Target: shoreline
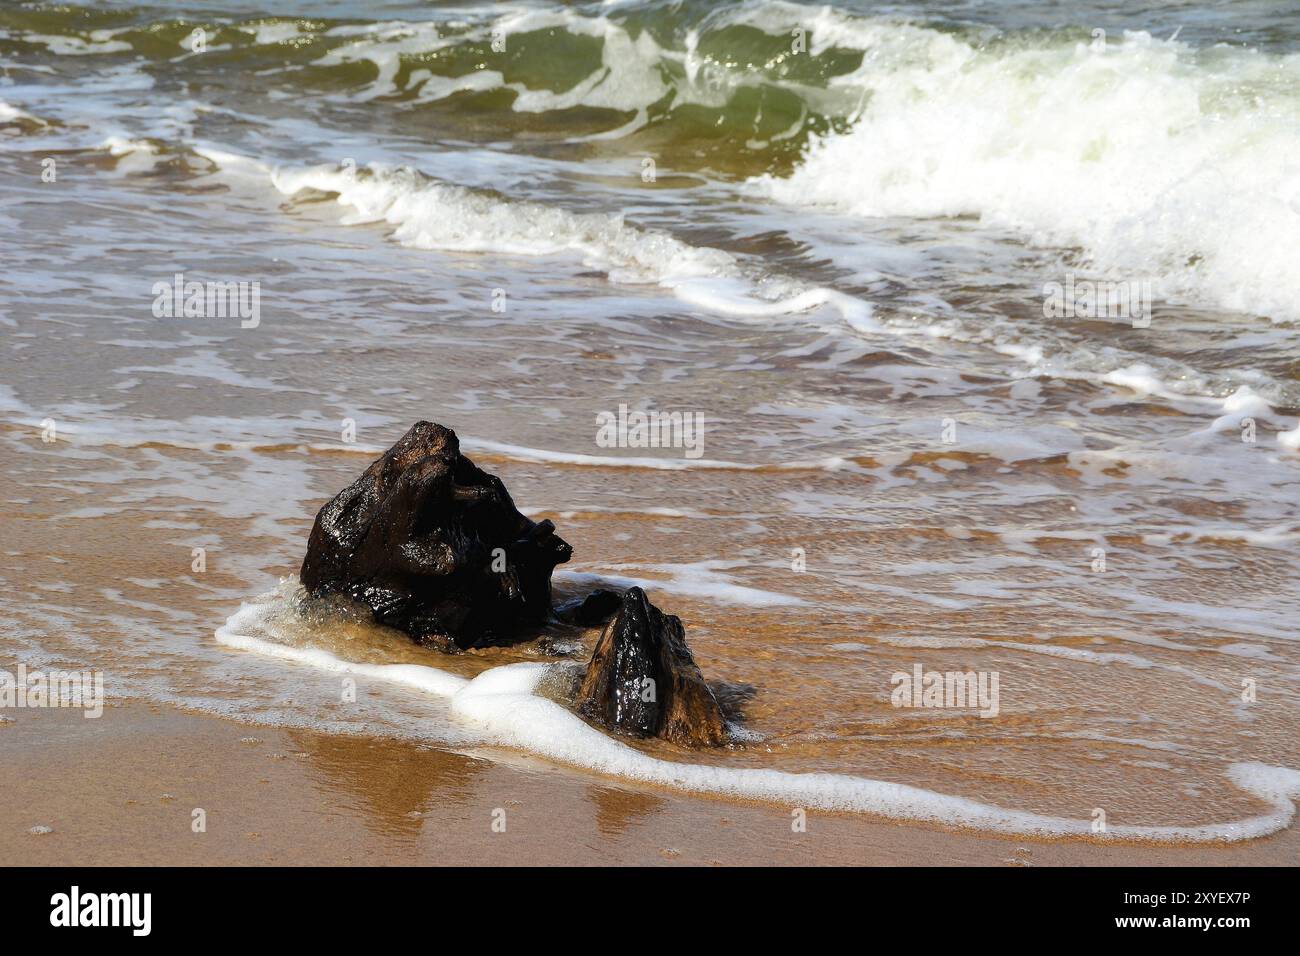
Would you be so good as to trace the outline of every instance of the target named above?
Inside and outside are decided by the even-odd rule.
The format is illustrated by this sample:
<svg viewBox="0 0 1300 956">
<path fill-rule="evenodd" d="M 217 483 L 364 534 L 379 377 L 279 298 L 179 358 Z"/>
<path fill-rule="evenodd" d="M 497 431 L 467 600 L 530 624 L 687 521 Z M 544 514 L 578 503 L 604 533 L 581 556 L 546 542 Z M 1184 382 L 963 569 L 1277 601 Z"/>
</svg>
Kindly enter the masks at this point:
<svg viewBox="0 0 1300 956">
<path fill-rule="evenodd" d="M 10 797 L 0 809 L 0 854 L 12 865 L 602 865 L 1131 865 L 1150 866 L 1293 865 L 1300 848 L 1296 827 L 1248 843 L 1157 846 L 985 835 L 843 814 L 808 812 L 806 832 L 795 833 L 787 809 L 639 786 L 513 754 L 508 761 L 463 755 L 405 741 L 244 724 L 236 720 L 134 701 L 108 705 L 103 719 L 87 720 L 77 710 L 9 710 L 0 726 L 0 744 L 11 770 Z M 206 832 L 192 831 L 196 808 L 205 811 Z"/>
<path fill-rule="evenodd" d="M 1285 252 L 1300 242 L 1300 191 L 1284 158 L 1299 152 L 1300 6 L 992 4 L 939 0 L 804 6 L 776 1 L 509 6 L 297 0 L 271 16 L 260 0 L 113 9 L 76 0 L 64 7 L 0 5 L 0 156 L 8 274 L 0 284 L 0 585 L 0 751 L 10 772 L 0 817 L 0 853 L 9 862 L 97 864 L 1276 865 L 1300 862 L 1300 379 L 1300 275 Z M 77 696 L 101 717 L 39 708 Z"/>
</svg>

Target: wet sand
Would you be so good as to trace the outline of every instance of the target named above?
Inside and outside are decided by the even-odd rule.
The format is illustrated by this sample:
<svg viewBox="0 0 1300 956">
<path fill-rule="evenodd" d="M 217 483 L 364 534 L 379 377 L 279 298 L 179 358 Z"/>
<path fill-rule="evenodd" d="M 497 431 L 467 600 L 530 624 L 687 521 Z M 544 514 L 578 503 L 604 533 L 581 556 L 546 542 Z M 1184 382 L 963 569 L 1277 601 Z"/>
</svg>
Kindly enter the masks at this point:
<svg viewBox="0 0 1300 956">
<path fill-rule="evenodd" d="M 0 575 L 22 595 L 7 626 L 13 660 L 104 669 L 110 708 L 99 721 L 64 712 L 4 711 L 0 745 L 18 780 L 3 800 L 6 857 L 22 860 L 117 862 L 410 862 L 973 863 L 1294 862 L 1295 831 L 1229 848 L 1150 849 L 987 837 L 865 817 L 813 814 L 806 834 L 791 833 L 789 807 L 745 805 L 623 782 L 512 751 L 457 757 L 446 743 L 415 739 L 447 731 L 427 705 L 367 683 L 358 707 L 340 707 L 336 678 L 219 646 L 212 629 L 277 578 L 293 576 L 317 501 L 279 506 L 278 521 L 219 516 L 182 497 L 164 500 L 137 467 L 155 457 L 160 477 L 202 461 L 247 489 L 249 461 L 262 473 L 316 472 L 306 486 L 341 488 L 369 457 L 364 454 L 227 453 L 61 443 L 51 449 L 29 439 L 0 485 L 9 504 L 0 521 L 7 548 Z M 691 474 L 617 476 L 680 513 L 588 489 L 586 471 L 483 457 L 483 465 L 502 474 L 528 514 L 552 518 L 584 559 L 573 571 L 660 579 L 654 595 L 687 622 L 689 641 L 708 677 L 757 686 L 747 720 L 762 742 L 713 752 L 684 752 L 655 741 L 635 745 L 644 753 L 679 762 L 848 773 L 1077 820 L 1104 806 L 1113 825 L 1200 824 L 1241 820 L 1268 809 L 1222 777 L 1214 764 L 1237 758 L 1292 766 L 1291 698 L 1271 695 L 1243 721 L 1226 693 L 1205 693 L 1206 674 L 1230 689 L 1242 674 L 1259 674 L 1266 689 L 1288 672 L 1274 663 L 1200 651 L 1194 675 L 1177 669 L 1184 650 L 1143 647 L 1152 668 L 1089 664 L 1097 639 L 1058 633 L 1054 642 L 1084 660 L 1032 654 L 1027 606 L 973 621 L 944 608 L 926 616 L 894 597 L 870 615 L 845 607 L 855 576 L 789 573 L 763 557 L 782 554 L 781 535 L 761 537 L 761 555 L 737 568 L 698 559 L 728 553 L 730 516 L 700 517 L 683 485 L 705 497 L 706 480 Z M 427 664 L 468 676 L 510 661 L 546 659 L 555 642 L 571 644 L 570 658 L 584 661 L 597 632 L 549 634 L 543 642 L 447 657 L 374 627 L 313 627 L 310 642 L 360 660 Z M 995 721 L 961 713 L 916 713 L 891 708 L 889 675 L 918 661 L 937 669 L 985 667 L 1003 672 L 1003 712 Z M 797 536 L 818 559 L 873 542 L 877 558 L 950 560 L 956 551 L 988 547 L 984 538 L 903 524 L 820 536 L 809 526 Z M 761 514 L 786 481 L 761 472 L 707 479 L 715 505 L 724 488 Z M 111 465 L 116 489 L 104 508 L 79 496 L 96 466 Z M 894 645 L 928 626 L 937 634 L 992 635 L 995 641 Z M 860 475 L 829 475 L 816 484 L 865 496 Z M 730 605 L 716 598 L 743 581 L 761 602 Z M 191 840 L 188 814 L 196 806 L 210 811 L 209 833 Z M 591 586 L 564 569 L 556 588 L 562 597 Z M 209 546 L 207 570 L 191 572 L 190 544 Z M 563 510 L 555 502 L 611 499 L 615 507 Z M 506 809 L 509 841 L 490 831 L 492 809 Z M 806 598 L 799 605 L 760 603 L 786 592 Z M 1145 740 L 1127 740 L 1130 724 Z"/>
<path fill-rule="evenodd" d="M 9 711 L 0 728 L 0 750 L 7 768 L 6 799 L 0 803 L 0 858 L 13 865 L 231 865 L 235 864 L 498 865 L 978 865 L 1294 865 L 1300 843 L 1295 829 L 1240 845 L 1162 847 L 991 837 L 834 814 L 809 813 L 806 832 L 795 833 L 787 809 L 689 797 L 674 792 L 624 784 L 591 774 L 564 772 L 515 756 L 486 759 L 398 741 L 259 727 L 159 706 L 110 704 L 98 721 L 71 710 Z M 192 832 L 193 810 L 206 811 L 206 832 Z M 505 833 L 492 830 L 496 810 L 505 810 Z"/>
<path fill-rule="evenodd" d="M 222 0 L 203 55 L 176 54 L 194 19 L 163 11 L 0 8 L 0 224 L 0 666 L 102 671 L 110 708 L 106 716 L 0 710 L 6 860 L 370 862 L 1294 862 L 1290 798 L 1300 795 L 1300 522 L 1298 306 L 1290 178 L 1274 157 L 1295 155 L 1298 27 L 1276 16 L 1189 10 L 1121 26 L 1102 5 L 1069 24 L 1029 3 L 987 11 L 927 0 L 920 24 L 902 24 L 855 0 L 826 9 L 837 44 L 793 64 L 773 57 L 804 8 L 763 4 L 555 8 L 495 66 L 481 43 L 515 15 L 488 4 L 452 11 L 396 0 L 383 9 L 333 0 L 330 18 L 252 17 L 255 0 Z M 269 591 L 285 644 L 367 663 L 416 663 L 466 678 L 507 663 L 588 657 L 596 634 L 554 626 L 529 645 L 444 657 L 383 629 L 307 611 L 292 587 L 316 510 L 421 418 L 449 425 L 530 517 L 552 519 L 575 555 L 554 580 L 560 598 L 635 583 L 682 622 L 705 676 L 756 690 L 735 745 L 696 753 L 653 740 L 617 747 L 570 718 L 563 751 L 458 712 L 443 697 L 369 679 L 345 702 L 337 673 L 223 645 L 214 632 Z M 757 770 L 833 774 L 886 799 L 849 803 L 894 817 L 819 816 L 797 835 L 783 804 L 745 805 L 685 792 L 687 766 L 697 781 Z M 1281 832 L 1235 847 L 1141 848 L 972 835 L 900 820 L 961 820 L 972 802 L 1039 832 L 1087 834 L 1091 816 L 1150 835 Z M 689 414 L 708 424 L 704 443 L 603 441 L 596 422 L 622 408 Z M 919 672 L 997 679 L 997 707 L 893 700 L 894 679 Z M 257 318 L 220 308 L 160 308 L 177 278 L 258 293 Z M 1134 315 L 1097 307 L 1092 281 L 1149 288 Z M 1090 293 L 1062 313 L 1049 291 L 1077 276 Z M 1113 32 L 1100 51 L 1081 44 L 1097 26 Z M 207 834 L 189 832 L 194 807 L 210 812 Z M 517 751 L 456 755 L 488 741 Z"/>
</svg>

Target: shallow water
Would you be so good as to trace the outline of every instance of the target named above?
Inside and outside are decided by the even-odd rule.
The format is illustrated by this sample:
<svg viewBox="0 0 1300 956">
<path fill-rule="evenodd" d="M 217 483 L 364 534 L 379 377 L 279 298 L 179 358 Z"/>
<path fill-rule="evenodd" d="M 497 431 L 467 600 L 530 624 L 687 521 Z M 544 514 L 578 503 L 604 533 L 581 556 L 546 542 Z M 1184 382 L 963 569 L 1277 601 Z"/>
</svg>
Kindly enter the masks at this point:
<svg viewBox="0 0 1300 956">
<path fill-rule="evenodd" d="M 478 747 L 500 741 L 419 690 L 365 677 L 356 703 L 340 700 L 339 674 L 229 650 L 213 634 L 241 605 L 295 574 L 315 510 L 420 417 L 455 427 L 473 460 L 502 477 L 526 514 L 552 518 L 576 552 L 556 588 L 575 594 L 598 578 L 646 584 L 658 605 L 680 616 L 706 675 L 758 688 L 737 746 L 705 756 L 639 743 L 643 755 L 712 766 L 854 775 L 1085 824 L 1099 807 L 1116 826 L 1203 828 L 1273 812 L 1229 776 L 1237 763 L 1296 768 L 1300 398 L 1295 332 L 1300 288 L 1290 256 L 1300 238 L 1300 26 L 1276 4 L 1122 6 L 1017 4 L 516 5 L 296 4 L 293 17 L 222 3 L 0 10 L 0 330 L 0 539 L 5 658 L 102 667 L 110 691 L 261 720 Z M 314 618 L 284 639 L 356 661 L 421 663 L 469 677 L 501 663 L 583 655 L 595 635 L 555 631 L 540 645 L 440 659 L 365 625 Z M 891 706 L 892 676 L 923 669 L 998 673 L 1000 713 Z M 704 415 L 703 449 L 601 447 L 596 416 L 624 406 Z M 1151 283 L 1149 326 L 1114 315 L 1046 317 L 1044 285 L 1069 278 Z M 259 282 L 258 317 L 157 316 L 155 284 Z M 808 31 L 806 50 L 790 53 L 792 29 Z"/>
</svg>

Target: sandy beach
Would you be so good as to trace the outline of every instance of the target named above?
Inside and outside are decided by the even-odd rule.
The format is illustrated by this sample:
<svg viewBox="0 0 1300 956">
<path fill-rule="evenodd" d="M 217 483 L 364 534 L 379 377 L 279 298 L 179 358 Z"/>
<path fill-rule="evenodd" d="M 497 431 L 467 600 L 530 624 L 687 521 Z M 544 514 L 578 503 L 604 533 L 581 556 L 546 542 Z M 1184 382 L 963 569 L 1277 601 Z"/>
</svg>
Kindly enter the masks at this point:
<svg viewBox="0 0 1300 956">
<path fill-rule="evenodd" d="M 947 832 L 842 814 L 810 814 L 805 832 L 794 833 L 786 809 L 688 798 L 668 790 L 632 787 L 594 775 L 562 772 L 511 754 L 460 755 L 392 741 L 263 728 L 156 707 L 125 705 L 111 708 L 99 722 L 70 711 L 30 712 L 0 727 L 7 765 L 14 773 L 0 816 L 0 853 L 9 865 L 535 865 L 540 861 L 558 865 L 1166 866 L 1295 865 L 1297 842 L 1294 829 L 1244 846 L 1178 847 L 1112 846 Z M 207 831 L 191 832 L 195 808 L 206 810 Z M 493 810 L 505 809 L 506 831 L 493 832 Z"/>
<path fill-rule="evenodd" d="M 1300 777 L 1300 385 L 1294 158 L 1300 148 L 1300 14 L 1194 4 L 1129 12 L 1114 4 L 840 3 L 438 5 L 307 0 L 271 14 L 253 1 L 10 5 L 0 11 L 0 685 L 0 858 L 13 863 L 445 864 L 1294 865 Z M 638 729 L 577 697 L 603 630 L 551 612 L 600 588 L 680 619 L 708 734 Z M 394 534 L 347 545 L 396 573 L 378 585 L 336 554 L 318 561 L 345 584 L 308 593 L 299 580 L 318 513 L 420 421 L 453 429 L 455 448 L 403 506 Z M 29 675 L 58 672 L 102 682 L 101 717 L 18 693 Z M 564 560 L 526 589 L 516 568 L 483 568 L 550 522 Z M 627 681 L 592 685 L 628 701 Z"/>
</svg>

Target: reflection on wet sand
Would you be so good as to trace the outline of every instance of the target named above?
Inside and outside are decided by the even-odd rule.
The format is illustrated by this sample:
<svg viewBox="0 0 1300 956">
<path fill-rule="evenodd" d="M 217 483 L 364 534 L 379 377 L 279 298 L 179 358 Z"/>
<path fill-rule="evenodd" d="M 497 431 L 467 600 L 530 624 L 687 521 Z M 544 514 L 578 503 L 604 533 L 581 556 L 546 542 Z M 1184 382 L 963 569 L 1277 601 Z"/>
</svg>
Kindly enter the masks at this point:
<svg viewBox="0 0 1300 956">
<path fill-rule="evenodd" d="M 617 787 L 593 785 L 586 791 L 595 807 L 597 827 L 602 834 L 608 836 L 622 836 L 628 829 L 642 819 L 655 813 L 665 806 L 664 800 L 651 794 Z"/>
<path fill-rule="evenodd" d="M 302 751 L 322 799 L 328 804 L 345 806 L 378 835 L 416 837 L 425 829 L 428 819 L 456 807 L 465 807 L 475 795 L 475 788 L 490 765 L 484 760 L 415 744 L 392 746 L 383 741 L 368 738 L 334 737 L 292 730 L 287 735 Z"/>
</svg>

